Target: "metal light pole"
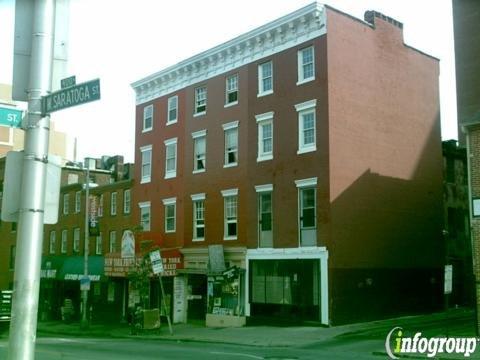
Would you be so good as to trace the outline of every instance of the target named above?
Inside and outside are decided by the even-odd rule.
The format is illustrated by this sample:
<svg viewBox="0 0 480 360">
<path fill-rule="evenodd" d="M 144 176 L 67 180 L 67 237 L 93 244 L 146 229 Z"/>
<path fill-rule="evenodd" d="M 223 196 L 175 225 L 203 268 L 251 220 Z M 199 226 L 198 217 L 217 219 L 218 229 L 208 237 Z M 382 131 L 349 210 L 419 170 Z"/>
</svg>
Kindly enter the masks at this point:
<svg viewBox="0 0 480 360">
<path fill-rule="evenodd" d="M 85 228 L 84 251 L 84 278 L 88 278 L 88 268 L 89 246 L 89 183 L 90 171 L 89 166 L 90 158 L 85 158 L 86 166 L 85 192 L 86 195 L 85 206 Z M 87 311 L 88 299 L 88 290 L 83 288 L 82 293 L 82 310 L 81 329 L 87 329 L 89 324 L 88 323 Z"/>
<path fill-rule="evenodd" d="M 49 116 L 41 117 L 41 97 L 47 95 L 50 90 L 51 83 L 55 9 L 55 0 L 36 0 L 35 4 L 31 56 L 28 98 L 28 114 L 25 132 L 24 161 L 20 200 L 19 220 L 17 238 L 12 315 L 9 340 L 8 355 L 9 360 L 34 360 L 40 280 L 44 217 L 44 205 L 46 178 L 46 170 L 48 159 L 49 134 L 50 120 Z"/>
</svg>

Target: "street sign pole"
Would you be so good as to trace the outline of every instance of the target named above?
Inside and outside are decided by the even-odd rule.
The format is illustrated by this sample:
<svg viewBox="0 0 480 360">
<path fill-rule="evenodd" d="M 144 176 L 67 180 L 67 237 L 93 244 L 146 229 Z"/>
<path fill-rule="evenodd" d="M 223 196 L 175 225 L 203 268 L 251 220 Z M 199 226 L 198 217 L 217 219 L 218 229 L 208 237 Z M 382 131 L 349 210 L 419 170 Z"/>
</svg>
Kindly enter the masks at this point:
<svg viewBox="0 0 480 360">
<path fill-rule="evenodd" d="M 48 153 L 50 120 L 49 116 L 42 116 L 41 99 L 50 91 L 52 72 L 51 68 L 53 48 L 55 12 L 55 0 L 36 0 L 34 4 L 34 17 L 30 67 L 30 73 L 28 97 L 28 110 L 25 130 L 24 164 L 21 191 L 18 229 L 16 247 L 16 261 L 15 266 L 13 299 L 8 352 L 8 360 L 34 360 L 37 320 L 44 219 L 44 204 Z"/>
<path fill-rule="evenodd" d="M 88 268 L 89 246 L 89 194 L 90 162 L 88 158 L 86 160 L 86 168 L 85 191 L 86 196 L 85 207 L 85 228 L 84 251 L 84 277 L 88 277 Z M 88 329 L 89 326 L 87 314 L 88 296 L 88 290 L 83 288 L 82 293 L 82 310 L 81 329 Z"/>
</svg>

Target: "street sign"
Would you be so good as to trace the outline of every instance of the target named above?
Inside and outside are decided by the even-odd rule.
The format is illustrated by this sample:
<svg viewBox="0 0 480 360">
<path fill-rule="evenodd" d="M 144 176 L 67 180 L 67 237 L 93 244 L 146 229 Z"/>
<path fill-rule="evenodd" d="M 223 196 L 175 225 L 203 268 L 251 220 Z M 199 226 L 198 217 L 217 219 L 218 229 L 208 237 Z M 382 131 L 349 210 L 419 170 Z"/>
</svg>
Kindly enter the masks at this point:
<svg viewBox="0 0 480 360">
<path fill-rule="evenodd" d="M 43 114 L 48 114 L 60 110 L 100 99 L 100 79 L 96 79 L 60 90 L 42 98 L 42 110 Z"/>
<path fill-rule="evenodd" d="M 163 264 L 160 254 L 160 252 L 159 250 L 155 250 L 155 251 L 149 253 L 152 266 L 153 273 L 156 274 L 162 273 L 164 271 Z"/>
<path fill-rule="evenodd" d="M 6 126 L 10 127 L 21 128 L 22 115 L 23 111 L 14 109 L 8 108 L 0 107 L 0 126 Z"/>
<path fill-rule="evenodd" d="M 80 279 L 80 290 L 83 291 L 85 290 L 88 291 L 90 290 L 90 287 L 91 281 L 88 275 L 87 276 L 83 275 Z"/>
<path fill-rule="evenodd" d="M 445 265 L 444 286 L 444 293 L 445 295 L 450 294 L 452 293 L 453 273 L 453 266 L 451 265 Z"/>
<path fill-rule="evenodd" d="M 61 89 L 63 89 L 77 85 L 76 84 L 76 76 L 72 76 L 61 80 Z"/>
</svg>

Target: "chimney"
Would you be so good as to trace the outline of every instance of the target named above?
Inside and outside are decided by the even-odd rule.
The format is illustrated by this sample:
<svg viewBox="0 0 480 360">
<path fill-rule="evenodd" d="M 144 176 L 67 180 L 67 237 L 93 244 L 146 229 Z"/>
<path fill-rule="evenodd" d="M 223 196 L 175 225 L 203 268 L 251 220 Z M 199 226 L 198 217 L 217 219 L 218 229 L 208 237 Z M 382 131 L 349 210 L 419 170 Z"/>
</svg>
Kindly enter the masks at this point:
<svg viewBox="0 0 480 360">
<path fill-rule="evenodd" d="M 403 43 L 403 24 L 396 20 L 377 11 L 370 10 L 365 12 L 364 17 L 365 22 L 369 23 L 373 28 L 385 41 L 393 44 L 398 42 Z"/>
<path fill-rule="evenodd" d="M 394 19 L 379 12 L 371 10 L 369 10 L 365 12 L 364 16 L 364 20 L 369 23 L 375 27 L 375 18 L 376 18 L 380 19 L 397 27 L 400 29 L 403 29 L 403 23 L 400 22 Z"/>
</svg>

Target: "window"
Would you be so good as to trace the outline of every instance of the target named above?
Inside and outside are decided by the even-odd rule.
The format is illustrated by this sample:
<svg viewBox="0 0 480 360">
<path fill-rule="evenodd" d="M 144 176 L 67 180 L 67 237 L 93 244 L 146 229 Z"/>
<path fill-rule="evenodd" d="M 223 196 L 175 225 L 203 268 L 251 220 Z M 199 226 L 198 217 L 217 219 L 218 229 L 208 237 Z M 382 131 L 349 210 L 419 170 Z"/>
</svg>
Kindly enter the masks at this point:
<svg viewBox="0 0 480 360">
<path fill-rule="evenodd" d="M 173 96 L 168 99 L 168 106 L 167 125 L 169 125 L 177 122 L 178 116 L 178 96 Z"/>
<path fill-rule="evenodd" d="M 206 113 L 207 97 L 207 91 L 206 87 L 200 87 L 195 89 L 195 115 L 200 115 Z"/>
<path fill-rule="evenodd" d="M 11 270 L 13 270 L 15 267 L 16 248 L 16 246 L 15 245 L 11 245 L 10 248 L 9 268 Z"/>
<path fill-rule="evenodd" d="M 102 233 L 101 231 L 97 237 L 96 236 L 95 249 L 95 254 L 97 255 L 101 255 L 102 253 L 103 242 L 102 239 Z"/>
<path fill-rule="evenodd" d="M 61 237 L 61 253 L 63 254 L 67 253 L 68 239 L 68 230 L 62 230 Z"/>
<path fill-rule="evenodd" d="M 66 215 L 69 213 L 69 194 L 64 194 L 63 197 L 63 214 Z"/>
<path fill-rule="evenodd" d="M 140 209 L 140 223 L 142 227 L 143 231 L 150 231 L 150 216 L 151 218 L 150 209 L 150 202 L 143 202 L 138 204 Z"/>
<path fill-rule="evenodd" d="M 300 246 L 317 246 L 316 231 L 317 226 L 316 213 L 316 190 L 317 178 L 299 180 L 295 181 L 298 189 L 299 189 L 299 228 Z"/>
<path fill-rule="evenodd" d="M 237 239 L 237 203 L 238 189 L 222 190 L 222 194 L 224 198 L 224 240 L 233 240 Z"/>
<path fill-rule="evenodd" d="M 131 190 L 129 189 L 125 189 L 123 195 L 123 210 L 124 214 L 128 214 L 130 213 L 131 205 Z"/>
<path fill-rule="evenodd" d="M 117 192 L 112 192 L 111 195 L 111 203 L 110 201 L 111 206 L 110 211 L 111 209 L 111 215 L 114 216 L 117 214 Z"/>
<path fill-rule="evenodd" d="M 152 149 L 152 145 L 148 145 L 140 148 L 141 154 L 141 183 L 149 183 L 151 180 L 151 171 Z"/>
<path fill-rule="evenodd" d="M 73 247 L 73 251 L 77 253 L 79 252 L 80 246 L 80 228 L 75 228 L 74 230 Z"/>
<path fill-rule="evenodd" d="M 97 213 L 98 217 L 102 217 L 103 215 L 103 194 L 101 194 L 99 198 L 99 201 Z"/>
<path fill-rule="evenodd" d="M 274 112 L 270 112 L 260 115 L 256 115 L 256 119 L 258 126 L 258 150 L 257 161 L 269 160 L 273 158 L 273 118 Z"/>
<path fill-rule="evenodd" d="M 309 47 L 305 48 L 298 51 L 298 80 L 297 85 L 305 82 L 310 81 L 315 79 L 314 58 L 314 50 L 313 45 Z"/>
<path fill-rule="evenodd" d="M 51 231 L 50 233 L 49 246 L 49 253 L 51 254 L 55 254 L 56 248 L 56 235 L 55 231 Z"/>
<path fill-rule="evenodd" d="M 81 191 L 77 191 L 75 194 L 75 213 L 79 213 L 81 210 Z"/>
<path fill-rule="evenodd" d="M 267 95 L 273 93 L 273 66 L 271 61 L 258 65 L 258 96 Z"/>
<path fill-rule="evenodd" d="M 193 241 L 201 241 L 205 239 L 205 194 L 204 193 L 200 194 L 191 195 L 193 203 Z"/>
<path fill-rule="evenodd" d="M 170 199 L 165 199 L 164 198 L 163 203 L 165 207 L 165 231 L 166 233 L 175 232 L 176 228 L 176 198 L 168 198 Z"/>
<path fill-rule="evenodd" d="M 171 138 L 173 139 L 166 140 L 164 141 L 165 147 L 165 179 L 176 177 L 176 171 L 177 149 L 177 138 Z"/>
<path fill-rule="evenodd" d="M 264 185 L 255 186 L 256 191 L 258 195 L 258 241 L 259 247 L 273 247 L 273 229 L 272 206 L 272 198 L 273 184 L 268 184 Z"/>
<path fill-rule="evenodd" d="M 194 142 L 194 156 L 193 173 L 204 172 L 206 165 L 206 130 L 202 130 L 191 134 Z"/>
<path fill-rule="evenodd" d="M 238 121 L 237 121 L 226 124 L 223 125 L 225 140 L 225 160 L 224 167 L 236 166 L 238 162 Z"/>
<path fill-rule="evenodd" d="M 144 132 L 152 130 L 153 122 L 153 105 L 149 105 L 144 108 L 143 117 L 143 132 Z"/>
<path fill-rule="evenodd" d="M 116 231 L 110 231 L 109 236 L 109 252 L 112 253 L 116 252 L 116 247 L 117 249 L 116 242 Z"/>
<path fill-rule="evenodd" d="M 226 78 L 226 99 L 225 104 L 228 105 L 234 105 L 238 103 L 238 74 L 234 74 Z"/>
<path fill-rule="evenodd" d="M 316 149 L 316 117 L 315 113 L 316 109 L 316 100 L 312 100 L 295 105 L 295 107 L 298 113 L 298 137 L 299 135 L 298 144 L 298 149 L 297 154 L 300 154 L 317 150 Z"/>
</svg>

